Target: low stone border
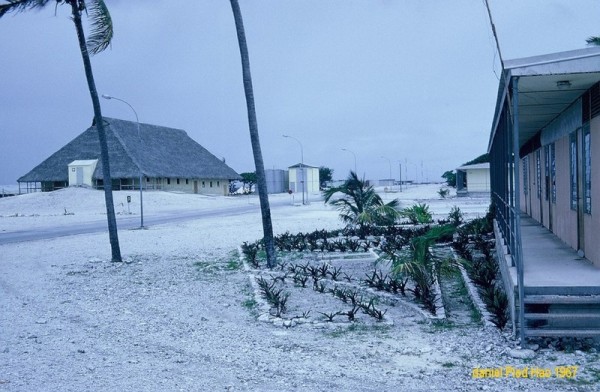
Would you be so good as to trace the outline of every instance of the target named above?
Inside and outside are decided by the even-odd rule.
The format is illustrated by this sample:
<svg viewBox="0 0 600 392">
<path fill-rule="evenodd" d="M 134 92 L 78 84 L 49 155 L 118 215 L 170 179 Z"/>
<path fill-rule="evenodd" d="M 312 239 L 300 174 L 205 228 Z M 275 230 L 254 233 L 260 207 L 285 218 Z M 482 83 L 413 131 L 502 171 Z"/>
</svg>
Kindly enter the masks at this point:
<svg viewBox="0 0 600 392">
<path fill-rule="evenodd" d="M 351 325 L 352 323 L 348 321 L 343 321 L 325 322 L 296 317 L 289 319 L 275 316 L 270 313 L 271 306 L 261 294 L 260 289 L 256 280 L 257 276 L 254 269 L 248 264 L 242 251 L 241 247 L 238 247 L 238 257 L 248 275 L 253 291 L 253 295 L 259 310 L 259 321 L 272 323 L 273 325 L 287 328 L 304 324 L 309 324 L 315 327 L 322 328 L 336 326 Z M 376 290 L 371 287 L 365 287 L 352 283 L 327 279 L 320 279 L 334 285 L 350 287 L 363 293 L 367 293 L 378 298 L 383 299 L 385 303 L 391 306 L 395 306 L 399 304 L 408 308 L 424 318 L 431 320 L 441 320 L 446 319 L 447 315 L 442 299 L 439 281 L 436 276 L 435 288 L 436 296 L 436 306 L 438 310 L 435 315 L 425 310 L 416 304 L 396 295 L 382 291 Z M 385 317 L 383 321 L 379 322 L 380 325 L 394 325 L 394 321 L 390 317 Z M 364 252 L 378 258 L 380 256 L 370 250 L 370 252 Z"/>
<path fill-rule="evenodd" d="M 492 314 L 488 311 L 486 306 L 480 296 L 477 288 L 468 275 L 467 271 L 465 269 L 460 263 L 456 254 L 453 254 L 454 258 L 457 262 L 458 267 L 461 273 L 462 278 L 471 300 L 474 305 L 480 313 L 482 317 L 483 322 L 485 327 L 494 327 L 495 329 L 495 324 L 492 323 L 493 318 Z"/>
</svg>

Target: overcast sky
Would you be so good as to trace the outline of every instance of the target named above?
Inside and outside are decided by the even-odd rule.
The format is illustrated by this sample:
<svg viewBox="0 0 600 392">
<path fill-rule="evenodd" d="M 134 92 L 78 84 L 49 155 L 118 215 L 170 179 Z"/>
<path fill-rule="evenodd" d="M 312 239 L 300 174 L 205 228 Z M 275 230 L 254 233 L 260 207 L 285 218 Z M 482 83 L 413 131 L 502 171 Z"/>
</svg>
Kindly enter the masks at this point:
<svg viewBox="0 0 600 392">
<path fill-rule="evenodd" d="M 486 152 L 497 91 L 500 65 L 483 0 L 240 0 L 248 41 L 263 156 L 266 168 L 285 168 L 301 161 L 299 144 L 280 135 L 292 135 L 303 143 L 305 164 L 334 168 L 334 178 L 344 178 L 354 166 L 354 157 L 343 147 L 356 153 L 358 172 L 370 179 L 388 178 L 391 161 L 393 177 L 397 179 L 400 161 L 409 179 L 437 180 L 442 173 Z M 226 0 L 105 0 L 112 14 L 115 32 L 112 48 L 91 58 L 98 91 L 127 100 L 137 111 L 141 122 L 184 129 L 191 137 L 238 172 L 254 171 L 243 90 L 239 52 L 230 3 Z M 3 16 L 0 27 L 0 184 L 11 184 L 90 126 L 93 112 L 69 7 L 51 5 L 43 10 Z M 600 1 L 594 0 L 490 0 L 504 60 L 587 47 L 584 39 L 599 34 Z M 121 102 L 101 100 L 103 115 L 134 121 L 133 113 Z"/>
</svg>

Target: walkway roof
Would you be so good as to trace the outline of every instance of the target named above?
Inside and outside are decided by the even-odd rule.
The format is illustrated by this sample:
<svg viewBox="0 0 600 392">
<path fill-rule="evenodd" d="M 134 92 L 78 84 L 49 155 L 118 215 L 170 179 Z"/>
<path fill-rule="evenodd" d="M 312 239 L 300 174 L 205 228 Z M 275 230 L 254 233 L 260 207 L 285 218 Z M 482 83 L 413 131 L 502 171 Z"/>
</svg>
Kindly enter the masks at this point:
<svg viewBox="0 0 600 392">
<path fill-rule="evenodd" d="M 519 102 L 519 117 L 520 147 L 571 105 L 586 91 L 600 80 L 600 47 L 595 46 L 583 49 L 505 61 L 505 70 L 499 84 L 498 95 L 488 150 L 489 151 L 509 91 L 512 87 L 512 81 L 518 76 Z"/>
</svg>

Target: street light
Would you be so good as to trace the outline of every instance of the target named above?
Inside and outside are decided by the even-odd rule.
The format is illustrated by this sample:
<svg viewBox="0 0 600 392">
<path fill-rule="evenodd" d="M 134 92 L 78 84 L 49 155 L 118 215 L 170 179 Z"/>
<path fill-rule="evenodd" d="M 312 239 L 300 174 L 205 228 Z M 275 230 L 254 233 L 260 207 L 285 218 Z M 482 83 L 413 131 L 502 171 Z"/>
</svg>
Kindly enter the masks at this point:
<svg viewBox="0 0 600 392">
<path fill-rule="evenodd" d="M 352 154 L 354 158 L 354 171 L 356 175 L 357 173 L 357 165 L 356 154 L 352 151 L 348 149 L 344 148 L 343 148 L 340 150 L 348 152 Z"/>
<path fill-rule="evenodd" d="M 132 110 L 136 118 L 137 128 L 138 137 L 140 145 L 138 151 L 138 158 L 139 180 L 140 202 L 140 229 L 144 229 L 143 214 L 143 194 L 142 189 L 143 177 L 141 165 L 141 157 L 142 141 L 140 131 L 140 125 L 138 115 L 134 108 L 130 104 L 124 100 L 110 95 L 102 94 L 102 98 L 109 100 L 113 99 L 125 103 Z"/>
<path fill-rule="evenodd" d="M 388 158 L 384 156 L 381 156 L 381 158 L 386 159 L 388 161 L 389 165 L 389 179 L 392 180 L 392 183 L 391 188 L 393 188 L 393 184 L 392 171 L 392 167 L 391 160 Z"/>
<path fill-rule="evenodd" d="M 399 165 L 399 191 L 402 192 L 402 165 L 400 160 L 398 161 Z"/>
<path fill-rule="evenodd" d="M 281 135 L 285 138 L 290 138 L 296 141 L 300 145 L 301 153 L 301 172 L 300 170 L 301 175 L 302 195 L 302 204 L 305 205 L 305 194 L 304 196 L 305 187 L 304 182 L 305 184 L 305 171 L 303 157 L 303 147 L 301 142 L 296 138 L 292 136 L 287 135 L 283 134 L 285 135 Z"/>
</svg>

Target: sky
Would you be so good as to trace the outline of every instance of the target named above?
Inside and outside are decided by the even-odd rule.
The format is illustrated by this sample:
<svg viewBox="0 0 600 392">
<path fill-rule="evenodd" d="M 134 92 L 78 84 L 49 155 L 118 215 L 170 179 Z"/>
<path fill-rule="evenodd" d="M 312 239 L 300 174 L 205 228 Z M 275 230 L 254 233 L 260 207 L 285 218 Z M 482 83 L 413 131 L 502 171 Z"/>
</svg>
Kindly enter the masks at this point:
<svg viewBox="0 0 600 392">
<path fill-rule="evenodd" d="M 332 167 L 335 179 L 344 179 L 355 164 L 359 175 L 373 180 L 391 177 L 419 181 L 438 181 L 441 174 L 486 152 L 501 68 L 484 0 L 239 0 L 246 27 L 263 159 L 267 169 L 284 169 L 301 161 L 300 143 L 306 165 Z M 110 10 L 115 32 L 111 47 L 91 59 L 98 92 L 123 99 L 135 108 L 141 122 L 181 129 L 239 173 L 254 170 L 242 80 L 240 56 L 230 4 L 228 0 L 105 0 Z M 4 15 L 0 23 L 0 184 L 12 184 L 91 125 L 93 111 L 74 28 L 67 6 L 51 4 L 43 10 Z M 596 0 L 489 0 L 504 60 L 584 48 L 588 37 L 599 34 L 600 2 Z M 101 100 L 103 116 L 135 121 L 133 111 L 120 101 Z"/>
</svg>

